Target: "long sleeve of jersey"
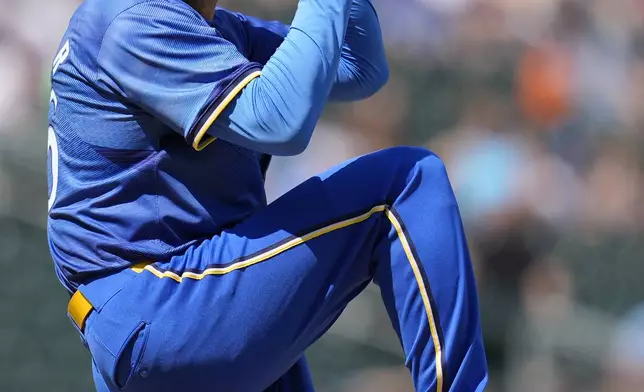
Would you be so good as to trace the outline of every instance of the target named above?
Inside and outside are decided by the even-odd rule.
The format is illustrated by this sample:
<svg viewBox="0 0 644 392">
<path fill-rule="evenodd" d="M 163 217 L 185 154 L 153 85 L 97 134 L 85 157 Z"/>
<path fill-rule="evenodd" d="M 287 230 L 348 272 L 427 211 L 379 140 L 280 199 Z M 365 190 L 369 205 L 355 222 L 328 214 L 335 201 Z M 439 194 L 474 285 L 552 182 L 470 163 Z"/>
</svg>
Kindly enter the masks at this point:
<svg viewBox="0 0 644 392">
<path fill-rule="evenodd" d="M 250 39 L 235 33 L 230 26 L 212 24 L 185 3 L 149 0 L 139 3 L 116 16 L 104 35 L 97 60 L 96 87 L 122 96 L 124 101 L 134 105 L 182 135 L 195 150 L 201 150 L 218 138 L 264 153 L 275 155 L 292 155 L 304 151 L 334 85 L 350 79 L 351 72 L 360 67 L 348 67 L 347 78 L 339 76 L 340 62 L 348 48 L 345 44 L 348 22 L 352 4 L 350 0 L 300 0 L 293 22 L 279 45 L 265 62 L 245 53 Z"/>
<path fill-rule="evenodd" d="M 237 98 L 208 130 L 209 134 L 258 151 L 275 155 L 289 155 L 298 154 L 306 148 L 314 128 L 326 103 L 338 72 L 351 4 L 350 0 L 301 0 L 292 24 L 280 45 L 267 60 L 260 76 L 249 83 Z"/>
<path fill-rule="evenodd" d="M 350 101 L 363 99 L 372 95 L 382 87 L 388 79 L 389 71 L 379 22 L 376 11 L 370 0 L 353 0 L 350 13 L 338 70 L 329 98 L 335 101 Z M 248 58 L 252 61 L 264 64 L 268 61 L 282 43 L 289 30 L 289 26 L 277 21 L 268 21 L 223 9 L 219 9 L 214 23 L 226 23 L 241 31 L 245 38 Z"/>
<path fill-rule="evenodd" d="M 340 63 L 336 79 L 331 92 L 331 99 L 341 101 L 349 101 L 367 98 L 377 92 L 388 80 L 389 72 L 380 25 L 375 9 L 369 0 L 354 0 L 351 11 Z"/>
</svg>

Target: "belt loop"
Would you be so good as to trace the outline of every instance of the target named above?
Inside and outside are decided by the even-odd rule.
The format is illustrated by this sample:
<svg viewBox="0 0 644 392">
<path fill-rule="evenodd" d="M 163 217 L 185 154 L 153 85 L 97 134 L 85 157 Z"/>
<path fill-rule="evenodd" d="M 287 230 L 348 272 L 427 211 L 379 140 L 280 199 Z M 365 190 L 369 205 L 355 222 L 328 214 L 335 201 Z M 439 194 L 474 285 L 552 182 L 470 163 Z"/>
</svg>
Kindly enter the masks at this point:
<svg viewBox="0 0 644 392">
<path fill-rule="evenodd" d="M 81 333 L 84 333 L 85 323 L 88 317 L 94 308 L 93 306 L 81 292 L 82 291 L 77 290 L 73 295 L 69 302 L 68 306 L 67 311 L 69 317 L 74 323 Z"/>
<path fill-rule="evenodd" d="M 117 293 L 121 291 L 125 284 L 137 274 L 128 268 L 113 274 L 90 282 L 85 284 L 81 284 L 71 298 L 68 304 L 67 311 L 68 316 L 81 334 L 83 334 L 86 322 L 90 314 L 94 311 L 100 313 L 102 309 Z"/>
</svg>

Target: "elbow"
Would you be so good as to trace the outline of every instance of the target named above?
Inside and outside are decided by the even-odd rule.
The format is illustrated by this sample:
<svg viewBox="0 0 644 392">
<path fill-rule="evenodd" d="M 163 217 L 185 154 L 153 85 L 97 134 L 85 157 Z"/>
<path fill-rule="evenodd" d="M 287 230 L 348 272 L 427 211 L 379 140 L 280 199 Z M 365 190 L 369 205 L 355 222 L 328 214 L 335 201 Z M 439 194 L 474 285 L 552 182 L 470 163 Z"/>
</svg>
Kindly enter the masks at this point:
<svg viewBox="0 0 644 392">
<path fill-rule="evenodd" d="M 379 58 L 375 61 L 365 64 L 355 72 L 350 83 L 348 83 L 347 93 L 344 98 L 351 100 L 361 100 L 366 99 L 374 95 L 382 89 L 388 82 L 390 75 L 389 67 L 384 53 L 381 58 Z"/>
<path fill-rule="evenodd" d="M 305 151 L 309 144 L 315 124 L 313 121 L 299 121 L 288 124 L 283 124 L 277 129 L 268 130 L 268 134 L 273 135 L 268 152 L 272 155 L 279 156 L 293 156 L 298 155 Z"/>
<path fill-rule="evenodd" d="M 286 136 L 277 141 L 274 146 L 272 155 L 281 156 L 293 156 L 298 155 L 304 152 L 308 146 L 310 140 L 310 136 L 306 136 L 306 132 L 296 132 L 290 133 Z"/>
<path fill-rule="evenodd" d="M 262 152 L 278 156 L 293 156 L 302 153 L 308 146 L 314 129 L 324 106 L 324 101 L 316 96 L 299 95 L 295 94 L 286 99 L 278 99 L 285 95 L 278 92 L 268 91 L 260 96 L 261 99 L 252 100 L 253 121 L 248 128 L 253 130 L 245 133 L 262 145 Z"/>
<path fill-rule="evenodd" d="M 378 92 L 386 85 L 388 81 L 390 76 L 390 72 L 387 60 L 383 54 L 383 58 L 377 63 L 373 66 L 369 74 L 366 78 L 367 82 L 365 83 L 364 90 L 364 98 L 370 97 L 374 95 Z"/>
<path fill-rule="evenodd" d="M 298 91 L 284 91 L 273 87 L 276 83 L 270 80 L 266 82 L 266 77 L 260 77 L 251 82 L 237 99 L 224 114 L 229 116 L 228 125 L 220 120 L 214 124 L 219 124 L 218 135 L 229 141 L 262 153 L 279 156 L 291 156 L 300 154 L 307 148 L 311 138 L 313 130 L 322 112 L 325 102 L 316 95 L 304 94 Z"/>
</svg>

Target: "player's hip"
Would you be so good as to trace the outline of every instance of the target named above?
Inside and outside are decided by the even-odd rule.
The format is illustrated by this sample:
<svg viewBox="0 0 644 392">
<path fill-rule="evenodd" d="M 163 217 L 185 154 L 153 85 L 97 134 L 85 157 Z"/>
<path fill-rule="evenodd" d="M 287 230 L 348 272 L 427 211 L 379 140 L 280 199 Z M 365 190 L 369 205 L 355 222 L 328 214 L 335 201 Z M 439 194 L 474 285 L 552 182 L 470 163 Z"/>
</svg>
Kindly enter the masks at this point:
<svg viewBox="0 0 644 392">
<path fill-rule="evenodd" d="M 253 392 L 264 390 L 292 366 L 301 354 L 284 347 L 283 351 L 271 356 L 270 361 L 256 353 L 273 350 L 262 347 L 263 342 L 254 336 L 245 336 L 237 332 L 229 312 L 223 311 L 230 303 L 227 299 L 231 292 L 224 287 L 220 289 L 214 286 L 228 286 L 234 282 L 214 278 L 202 285 L 192 281 L 182 285 L 170 279 L 160 279 L 150 272 L 128 269 L 80 287 L 70 302 L 70 317 L 79 330 L 96 366 L 95 377 L 101 377 L 100 384 L 107 385 L 109 390 L 206 391 L 216 390 Z"/>
</svg>

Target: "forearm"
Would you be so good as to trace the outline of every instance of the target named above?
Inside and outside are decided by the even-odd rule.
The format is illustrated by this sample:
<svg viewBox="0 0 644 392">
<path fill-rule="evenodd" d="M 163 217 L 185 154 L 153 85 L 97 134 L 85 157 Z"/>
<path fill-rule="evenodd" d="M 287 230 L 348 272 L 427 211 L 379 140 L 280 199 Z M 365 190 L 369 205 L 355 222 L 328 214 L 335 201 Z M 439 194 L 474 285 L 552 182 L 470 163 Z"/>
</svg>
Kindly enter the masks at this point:
<svg viewBox="0 0 644 392">
<path fill-rule="evenodd" d="M 387 82 L 389 71 L 379 21 L 375 10 L 370 0 L 352 0 L 348 23 L 342 49 L 340 62 L 330 95 L 332 100 L 347 101 L 363 99 L 378 91 Z M 289 26 L 275 21 L 269 22 L 253 17 L 235 13 L 237 19 L 242 23 L 247 32 L 247 36 L 250 43 L 249 59 L 265 65 L 283 41 L 289 30 Z"/>
<path fill-rule="evenodd" d="M 337 75 L 331 92 L 330 99 L 341 101 L 349 101 L 367 98 L 379 90 L 388 80 L 389 72 L 380 25 L 376 12 L 370 0 L 353 0 L 340 62 Z"/>
</svg>

